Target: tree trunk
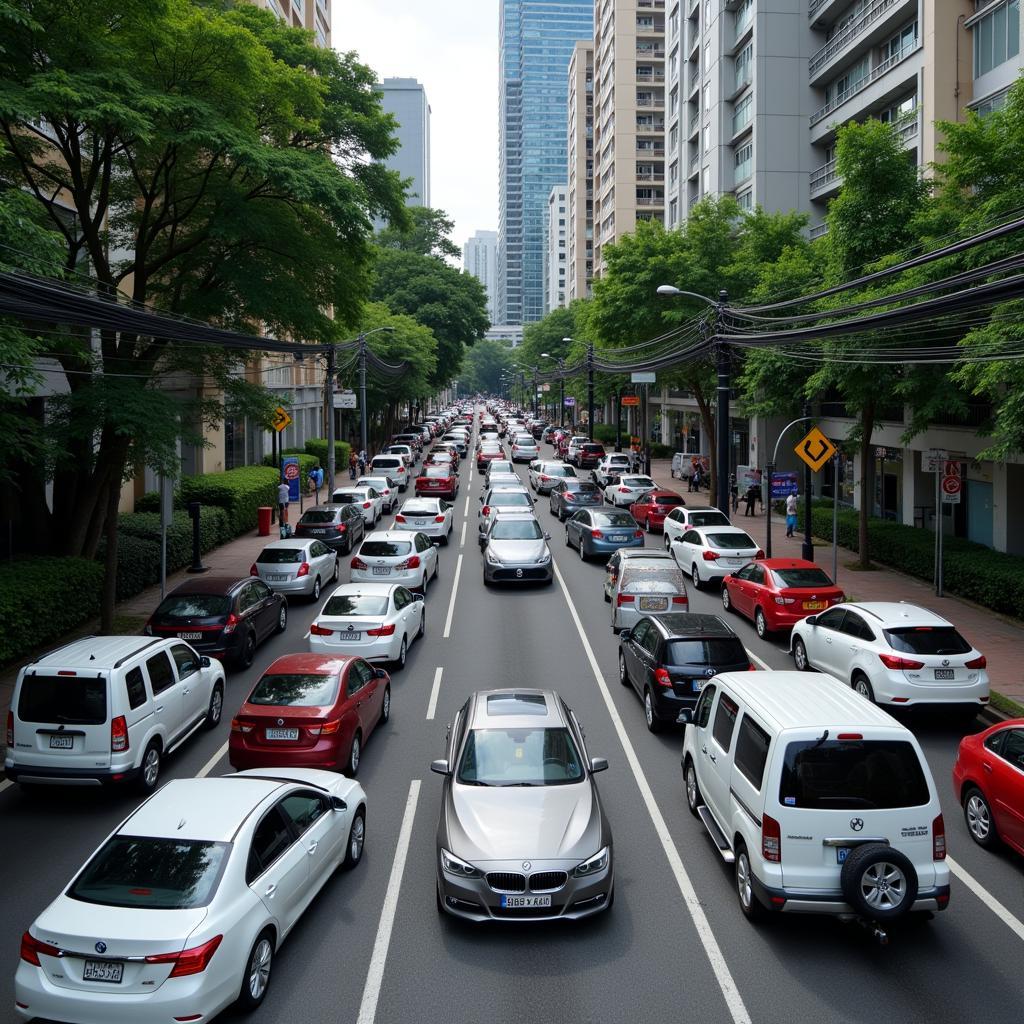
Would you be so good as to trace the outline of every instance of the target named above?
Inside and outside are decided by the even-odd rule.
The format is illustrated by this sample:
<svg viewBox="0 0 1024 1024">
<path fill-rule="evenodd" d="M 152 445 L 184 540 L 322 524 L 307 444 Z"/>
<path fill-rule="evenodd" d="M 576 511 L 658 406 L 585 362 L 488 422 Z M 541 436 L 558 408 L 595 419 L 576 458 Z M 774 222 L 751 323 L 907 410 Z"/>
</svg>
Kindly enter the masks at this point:
<svg viewBox="0 0 1024 1024">
<path fill-rule="evenodd" d="M 716 433 L 714 412 L 698 381 L 692 381 L 689 386 L 693 392 L 698 405 L 702 425 L 706 438 L 710 472 L 710 496 L 717 495 L 717 454 Z"/>
<path fill-rule="evenodd" d="M 859 566 L 863 569 L 870 569 L 870 558 L 868 524 L 873 495 L 874 462 L 872 450 L 872 437 L 875 418 L 875 401 L 868 401 L 863 407 L 861 413 L 861 488 L 858 527 Z"/>
<path fill-rule="evenodd" d="M 100 634 L 107 635 L 113 633 L 116 601 L 118 554 L 117 544 L 118 530 L 118 513 L 120 490 L 119 477 L 108 480 L 106 498 L 106 517 L 104 527 L 104 535 L 106 542 L 104 568 L 105 572 L 101 598 L 101 617 Z"/>
</svg>

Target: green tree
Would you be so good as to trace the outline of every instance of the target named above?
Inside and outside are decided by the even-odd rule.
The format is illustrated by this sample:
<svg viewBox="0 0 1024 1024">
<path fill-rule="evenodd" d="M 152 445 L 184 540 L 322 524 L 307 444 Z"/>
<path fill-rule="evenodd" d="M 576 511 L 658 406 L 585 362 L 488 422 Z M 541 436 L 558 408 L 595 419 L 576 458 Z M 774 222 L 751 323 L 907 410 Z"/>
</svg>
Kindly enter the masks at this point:
<svg viewBox="0 0 1024 1024">
<path fill-rule="evenodd" d="M 496 395 L 502 391 L 502 376 L 513 367 L 513 352 L 507 344 L 491 339 L 485 339 L 476 343 L 466 354 L 459 380 L 460 391 L 465 394 L 482 393 Z"/>
<path fill-rule="evenodd" d="M 454 228 L 454 221 L 441 210 L 419 206 L 407 208 L 407 220 L 402 223 L 391 222 L 376 235 L 376 244 L 385 249 L 395 249 L 443 259 L 459 259 L 461 251 L 451 238 Z"/>
<path fill-rule="evenodd" d="M 105 0 L 34 0 L 31 18 L 6 28 L 0 62 L 0 185 L 32 194 L 63 241 L 60 265 L 69 276 L 87 269 L 97 294 L 114 302 L 122 292 L 135 302 L 249 331 L 258 323 L 277 335 L 320 341 L 336 339 L 341 325 L 355 323 L 369 284 L 371 217 L 402 217 L 400 179 L 379 163 L 395 149 L 394 120 L 381 113 L 372 72 L 354 58 L 315 46 L 311 33 L 283 25 L 275 15 L 246 4 L 222 7 L 181 0 L 124 0 L 113 7 Z M 26 543 L 43 550 L 90 556 L 107 534 L 104 626 L 111 622 L 116 574 L 116 514 L 121 486 L 139 464 L 174 469 L 181 407 L 161 384 L 169 372 L 186 371 L 225 384 L 239 364 L 230 354 L 104 328 L 95 349 L 76 335 L 53 342 L 68 394 L 49 402 L 45 424 L 54 453 L 52 511 L 45 500 L 46 474 L 32 466 L 19 476 Z M 202 419 L 223 415 L 218 403 L 202 406 Z"/>
</svg>

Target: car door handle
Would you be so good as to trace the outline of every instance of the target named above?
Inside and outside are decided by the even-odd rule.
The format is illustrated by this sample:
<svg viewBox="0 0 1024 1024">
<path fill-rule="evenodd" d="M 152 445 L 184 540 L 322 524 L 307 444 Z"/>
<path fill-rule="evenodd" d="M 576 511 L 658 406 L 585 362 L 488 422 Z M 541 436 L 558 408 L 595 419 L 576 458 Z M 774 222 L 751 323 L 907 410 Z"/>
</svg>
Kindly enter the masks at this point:
<svg viewBox="0 0 1024 1024">
<path fill-rule="evenodd" d="M 183 694 L 187 696 L 190 692 L 190 689 L 186 687 L 183 691 Z"/>
<path fill-rule="evenodd" d="M 707 754 L 708 752 L 705 744 L 701 746 L 702 753 Z"/>
<path fill-rule="evenodd" d="M 275 893 L 277 888 L 276 884 L 271 884 L 265 889 L 264 897 L 272 899 Z"/>
<path fill-rule="evenodd" d="M 826 643 L 831 645 L 833 641 L 832 640 L 831 638 L 827 637 L 826 636 L 825 641 Z"/>
<path fill-rule="evenodd" d="M 156 707 L 156 709 L 155 709 L 157 713 L 162 712 L 165 708 L 161 705 Z"/>
<path fill-rule="evenodd" d="M 309 845 L 307 849 L 307 853 L 311 855 L 315 854 L 318 847 L 318 840 L 312 840 Z"/>
<path fill-rule="evenodd" d="M 983 762 L 983 769 L 987 772 L 991 773 L 993 770 L 991 763 Z"/>
<path fill-rule="evenodd" d="M 855 653 L 858 652 L 859 648 L 855 645 L 851 645 L 849 649 L 850 649 L 850 651 Z"/>
<path fill-rule="evenodd" d="M 712 762 L 717 762 L 717 757 L 713 753 L 709 753 L 708 755 Z"/>
</svg>

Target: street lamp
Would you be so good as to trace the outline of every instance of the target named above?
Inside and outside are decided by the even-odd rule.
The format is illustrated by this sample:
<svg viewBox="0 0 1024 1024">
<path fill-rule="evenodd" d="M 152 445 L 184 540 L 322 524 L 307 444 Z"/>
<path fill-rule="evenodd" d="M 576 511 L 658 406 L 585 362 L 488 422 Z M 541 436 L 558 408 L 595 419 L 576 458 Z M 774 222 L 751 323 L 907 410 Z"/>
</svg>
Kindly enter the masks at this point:
<svg viewBox="0 0 1024 1024">
<path fill-rule="evenodd" d="M 562 357 L 554 356 L 546 352 L 542 352 L 540 357 L 554 360 L 558 366 L 559 374 L 560 392 L 559 396 L 558 425 L 562 426 L 564 418 L 564 361 Z"/>
<path fill-rule="evenodd" d="M 594 347 L 593 342 L 588 342 L 586 353 L 587 381 L 587 412 L 588 416 L 587 427 L 590 441 L 594 441 Z M 570 337 L 563 337 L 562 341 L 567 344 L 571 344 L 574 340 Z"/>
</svg>

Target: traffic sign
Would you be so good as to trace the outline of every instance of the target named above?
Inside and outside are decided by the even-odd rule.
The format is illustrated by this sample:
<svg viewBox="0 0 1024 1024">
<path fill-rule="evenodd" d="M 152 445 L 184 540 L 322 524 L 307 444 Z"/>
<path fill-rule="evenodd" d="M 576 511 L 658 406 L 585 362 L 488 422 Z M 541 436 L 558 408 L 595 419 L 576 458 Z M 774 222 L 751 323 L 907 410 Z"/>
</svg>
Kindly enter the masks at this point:
<svg viewBox="0 0 1024 1024">
<path fill-rule="evenodd" d="M 930 449 L 922 453 L 922 471 L 928 473 L 932 473 L 940 471 L 943 463 L 947 460 L 948 454 L 945 450 L 935 449 Z"/>
<path fill-rule="evenodd" d="M 631 373 L 631 382 L 634 384 L 642 383 L 643 384 L 652 384 L 656 383 L 656 373 L 652 372 L 638 372 L 640 371 Z"/>
<path fill-rule="evenodd" d="M 640 405 L 640 397 L 637 395 L 624 395 L 621 399 L 621 406 L 634 407 Z"/>
<path fill-rule="evenodd" d="M 566 396 L 564 399 L 564 405 L 567 407 L 574 407 L 576 403 L 575 397 L 571 396 Z"/>
<path fill-rule="evenodd" d="M 292 422 L 292 418 L 282 406 L 277 406 L 274 411 L 271 422 L 272 427 L 278 432 L 282 431 Z"/>
<path fill-rule="evenodd" d="M 813 472 L 819 471 L 828 461 L 837 450 L 829 439 L 817 427 L 813 427 L 795 448 L 795 452 Z"/>
<path fill-rule="evenodd" d="M 341 409 L 357 409 L 357 395 L 352 391 L 336 391 L 333 393 L 334 407 Z"/>
<path fill-rule="evenodd" d="M 942 465 L 941 492 L 942 504 L 959 504 L 961 500 L 962 485 L 961 464 L 957 461 L 946 460 Z"/>
</svg>

